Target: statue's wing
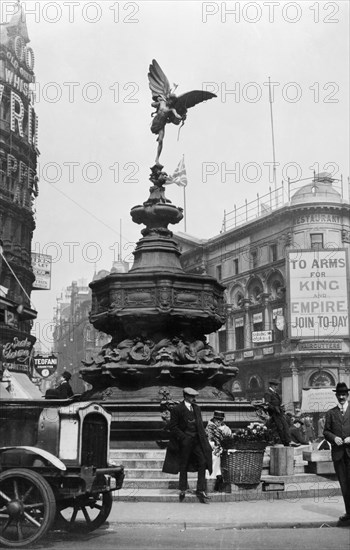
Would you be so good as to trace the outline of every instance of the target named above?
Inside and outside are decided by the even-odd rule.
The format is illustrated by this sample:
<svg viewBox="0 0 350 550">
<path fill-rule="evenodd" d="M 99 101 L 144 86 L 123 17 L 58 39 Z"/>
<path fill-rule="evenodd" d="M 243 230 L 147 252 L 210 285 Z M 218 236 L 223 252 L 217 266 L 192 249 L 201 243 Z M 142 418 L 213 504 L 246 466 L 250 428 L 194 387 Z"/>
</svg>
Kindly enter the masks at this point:
<svg viewBox="0 0 350 550">
<path fill-rule="evenodd" d="M 173 105 L 177 113 L 182 116 L 186 114 L 187 109 L 192 107 L 202 102 L 212 98 L 217 97 L 215 94 L 207 91 L 199 90 L 193 90 L 195 91 L 188 92 L 177 97 Z"/>
<path fill-rule="evenodd" d="M 149 78 L 149 86 L 152 92 L 153 99 L 156 99 L 157 96 L 161 96 L 165 100 L 169 97 L 170 91 L 170 85 L 168 79 L 155 59 L 153 59 L 149 67 L 148 80 Z"/>
</svg>

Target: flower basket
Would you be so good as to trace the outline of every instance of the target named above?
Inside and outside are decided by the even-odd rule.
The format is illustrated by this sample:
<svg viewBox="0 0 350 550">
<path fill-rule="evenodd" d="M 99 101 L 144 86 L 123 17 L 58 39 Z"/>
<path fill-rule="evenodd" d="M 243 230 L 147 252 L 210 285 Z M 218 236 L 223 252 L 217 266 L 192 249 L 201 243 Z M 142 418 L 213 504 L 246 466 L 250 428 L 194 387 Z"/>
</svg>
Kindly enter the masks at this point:
<svg viewBox="0 0 350 550">
<path fill-rule="evenodd" d="M 233 483 L 239 485 L 257 485 L 260 481 L 262 471 L 265 446 L 262 448 L 242 448 L 228 449 L 224 451 L 221 457 L 221 468 L 224 482 Z M 263 443 L 264 442 L 255 442 L 245 442 L 251 444 L 251 446 Z"/>
<path fill-rule="evenodd" d="M 259 484 L 263 465 L 264 452 L 268 442 L 269 432 L 266 426 L 261 423 L 254 422 L 244 428 L 232 433 L 230 437 L 225 438 L 222 444 L 223 450 L 221 458 L 221 466 L 223 478 L 225 482 L 234 483 L 238 485 L 254 485 Z"/>
<path fill-rule="evenodd" d="M 226 450 L 232 449 L 243 450 L 260 450 L 264 451 L 267 445 L 267 441 L 246 441 L 240 440 L 236 441 L 228 439 L 224 442 L 224 446 Z"/>
</svg>

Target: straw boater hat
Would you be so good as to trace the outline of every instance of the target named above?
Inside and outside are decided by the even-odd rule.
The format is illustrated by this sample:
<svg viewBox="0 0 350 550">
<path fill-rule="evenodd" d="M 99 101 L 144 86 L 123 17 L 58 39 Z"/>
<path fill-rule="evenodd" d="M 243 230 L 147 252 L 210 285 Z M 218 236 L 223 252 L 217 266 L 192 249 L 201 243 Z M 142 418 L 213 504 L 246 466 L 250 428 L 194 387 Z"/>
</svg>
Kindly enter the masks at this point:
<svg viewBox="0 0 350 550">
<path fill-rule="evenodd" d="M 335 390 L 331 390 L 337 394 L 344 393 L 349 393 L 350 390 L 349 389 L 346 384 L 347 383 L 342 382 L 338 382 L 340 383 L 337 383 L 336 388 Z"/>
</svg>

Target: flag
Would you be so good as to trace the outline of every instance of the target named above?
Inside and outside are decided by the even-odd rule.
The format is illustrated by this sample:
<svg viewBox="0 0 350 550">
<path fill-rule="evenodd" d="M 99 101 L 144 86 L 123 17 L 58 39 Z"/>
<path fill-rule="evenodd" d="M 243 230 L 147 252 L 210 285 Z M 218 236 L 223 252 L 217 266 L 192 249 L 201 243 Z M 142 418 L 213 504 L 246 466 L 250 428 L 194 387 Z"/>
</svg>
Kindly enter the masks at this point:
<svg viewBox="0 0 350 550">
<path fill-rule="evenodd" d="M 174 183 L 179 186 L 184 187 L 188 186 L 187 185 L 187 178 L 185 165 L 184 161 L 184 157 L 182 157 L 172 176 L 168 176 L 166 183 L 166 184 L 170 184 Z"/>
</svg>

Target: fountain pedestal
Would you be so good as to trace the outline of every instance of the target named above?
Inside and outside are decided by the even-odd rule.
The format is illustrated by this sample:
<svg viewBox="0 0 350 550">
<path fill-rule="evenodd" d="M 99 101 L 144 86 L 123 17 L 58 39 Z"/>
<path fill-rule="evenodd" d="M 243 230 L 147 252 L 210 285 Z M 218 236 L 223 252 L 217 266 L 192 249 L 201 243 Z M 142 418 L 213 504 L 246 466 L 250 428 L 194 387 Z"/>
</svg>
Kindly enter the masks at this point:
<svg viewBox="0 0 350 550">
<path fill-rule="evenodd" d="M 133 405 L 140 403 L 141 419 L 143 402 L 146 414 L 147 404 L 159 402 L 165 387 L 175 400 L 181 397 L 183 387 L 190 386 L 200 391 L 200 398 L 217 408 L 219 398 L 232 404 L 232 396 L 222 391 L 223 384 L 236 376 L 238 369 L 210 346 L 206 340 L 206 335 L 219 329 L 225 321 L 224 300 L 224 286 L 211 276 L 188 274 L 182 269 L 180 261 L 181 254 L 168 225 L 179 223 L 183 217 L 182 209 L 174 206 L 165 197 L 163 184 L 166 176 L 159 164 L 152 167 L 150 196 L 146 202 L 131 209 L 133 222 L 146 225 L 134 252 L 134 264 L 128 273 L 113 273 L 89 284 L 92 290 L 92 307 L 89 319 L 96 329 L 111 335 L 111 341 L 100 350 L 96 356 L 85 362 L 80 372 L 84 380 L 93 386 L 85 397 L 104 400 L 108 403 L 116 402 Z"/>
</svg>

